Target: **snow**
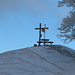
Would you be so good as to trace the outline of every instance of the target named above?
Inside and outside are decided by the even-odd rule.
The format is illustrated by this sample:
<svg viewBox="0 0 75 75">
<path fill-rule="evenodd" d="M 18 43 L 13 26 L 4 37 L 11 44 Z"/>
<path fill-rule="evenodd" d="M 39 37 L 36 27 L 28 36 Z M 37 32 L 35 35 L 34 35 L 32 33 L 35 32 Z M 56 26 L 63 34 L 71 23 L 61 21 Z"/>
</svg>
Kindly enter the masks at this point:
<svg viewBox="0 0 75 75">
<path fill-rule="evenodd" d="M 75 51 L 67 47 L 60 45 L 52 45 L 48 46 L 39 46 L 27 48 L 16 50 L 10 51 L 3 53 L 0 54 L 0 75 L 75 75 Z"/>
</svg>

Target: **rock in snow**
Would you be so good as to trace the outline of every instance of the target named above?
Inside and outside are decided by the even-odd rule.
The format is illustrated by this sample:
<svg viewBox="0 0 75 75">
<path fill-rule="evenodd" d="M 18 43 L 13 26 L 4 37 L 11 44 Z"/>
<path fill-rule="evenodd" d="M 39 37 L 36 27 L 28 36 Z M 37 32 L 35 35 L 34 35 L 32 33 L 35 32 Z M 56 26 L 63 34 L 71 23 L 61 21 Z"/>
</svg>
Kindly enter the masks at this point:
<svg viewBox="0 0 75 75">
<path fill-rule="evenodd" d="M 5 52 L 0 54 L 0 75 L 75 75 L 75 51 L 67 47 L 60 45 L 52 45 L 50 46 L 39 46 L 27 48 L 16 50 Z"/>
</svg>

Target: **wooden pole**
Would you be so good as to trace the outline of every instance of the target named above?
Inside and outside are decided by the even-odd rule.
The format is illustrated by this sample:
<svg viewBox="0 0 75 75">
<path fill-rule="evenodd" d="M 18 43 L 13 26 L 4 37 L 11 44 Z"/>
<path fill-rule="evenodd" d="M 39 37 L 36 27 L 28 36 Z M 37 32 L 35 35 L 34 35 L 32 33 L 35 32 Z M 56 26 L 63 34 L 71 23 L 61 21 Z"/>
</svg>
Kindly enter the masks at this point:
<svg viewBox="0 0 75 75">
<path fill-rule="evenodd" d="M 46 28 L 46 24 L 44 24 L 44 28 Z M 44 40 L 45 38 L 45 30 L 44 32 Z M 45 39 L 44 41 L 44 46 L 45 44 Z"/>
<path fill-rule="evenodd" d="M 40 41 L 41 43 L 41 35 L 42 37 L 41 32 L 41 24 L 40 22 L 39 29 L 39 46 L 41 45 Z"/>
</svg>

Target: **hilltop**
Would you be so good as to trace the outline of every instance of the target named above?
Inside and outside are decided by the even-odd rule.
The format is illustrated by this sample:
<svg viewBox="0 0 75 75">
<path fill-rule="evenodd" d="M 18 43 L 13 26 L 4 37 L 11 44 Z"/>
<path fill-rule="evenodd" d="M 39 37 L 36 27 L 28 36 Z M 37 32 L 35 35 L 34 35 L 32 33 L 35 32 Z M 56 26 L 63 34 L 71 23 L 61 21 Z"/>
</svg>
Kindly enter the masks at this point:
<svg viewBox="0 0 75 75">
<path fill-rule="evenodd" d="M 61 45 L 52 45 L 48 46 L 39 46 L 26 48 L 15 50 L 10 51 L 6 52 L 0 54 L 0 75 L 75 75 L 75 50 L 72 49 Z"/>
</svg>

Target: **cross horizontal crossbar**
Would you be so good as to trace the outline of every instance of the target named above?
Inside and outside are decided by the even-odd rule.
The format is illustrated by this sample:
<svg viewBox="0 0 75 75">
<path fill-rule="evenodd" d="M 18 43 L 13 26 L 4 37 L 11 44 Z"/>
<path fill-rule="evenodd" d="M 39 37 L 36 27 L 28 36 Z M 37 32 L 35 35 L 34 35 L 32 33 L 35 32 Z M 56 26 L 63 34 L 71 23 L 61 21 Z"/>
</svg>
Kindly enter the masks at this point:
<svg viewBox="0 0 75 75">
<path fill-rule="evenodd" d="M 47 28 L 35 28 L 36 30 L 41 29 L 50 29 L 46 27 Z"/>
</svg>

